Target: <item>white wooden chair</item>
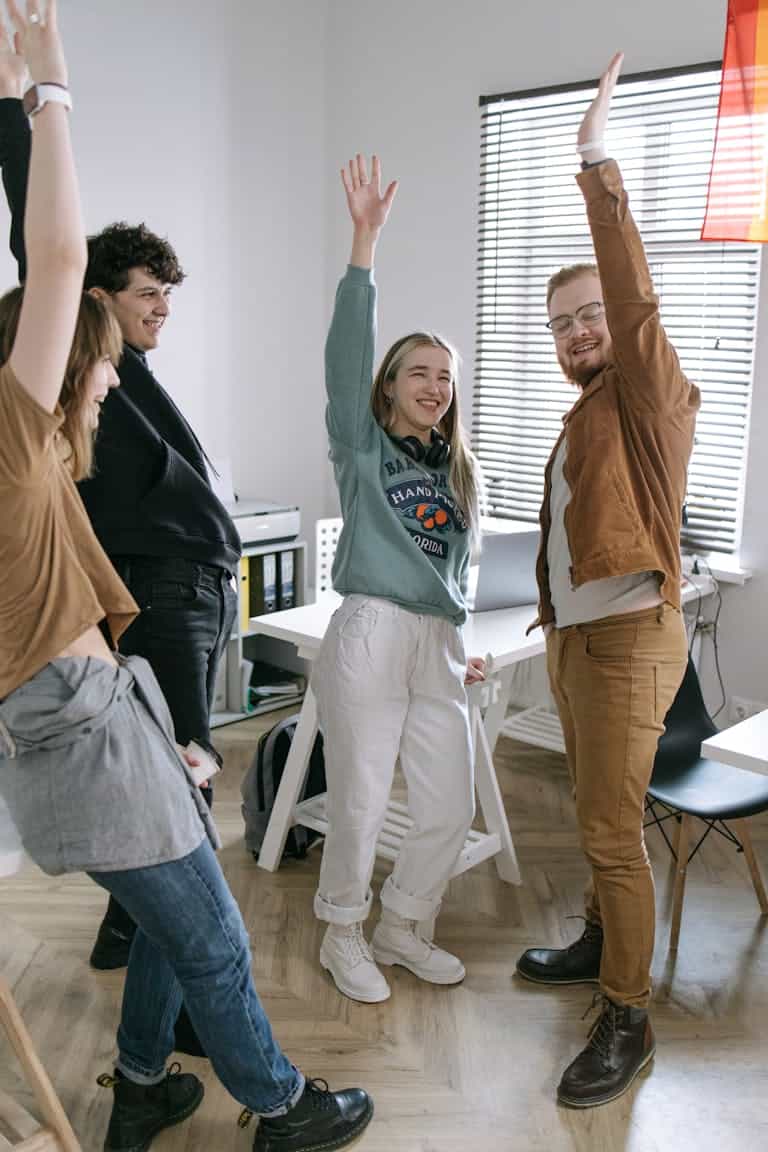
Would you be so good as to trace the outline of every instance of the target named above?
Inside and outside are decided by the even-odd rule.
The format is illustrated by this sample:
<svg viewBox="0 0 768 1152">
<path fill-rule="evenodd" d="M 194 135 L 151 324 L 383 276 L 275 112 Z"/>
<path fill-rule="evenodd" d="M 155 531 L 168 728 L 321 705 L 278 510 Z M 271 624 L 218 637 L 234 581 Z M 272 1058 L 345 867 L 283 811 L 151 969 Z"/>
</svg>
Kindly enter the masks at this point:
<svg viewBox="0 0 768 1152">
<path fill-rule="evenodd" d="M 315 578 L 315 592 L 318 597 L 324 593 L 332 590 L 331 573 L 337 545 L 343 522 L 342 517 L 316 520 Z"/>
</svg>

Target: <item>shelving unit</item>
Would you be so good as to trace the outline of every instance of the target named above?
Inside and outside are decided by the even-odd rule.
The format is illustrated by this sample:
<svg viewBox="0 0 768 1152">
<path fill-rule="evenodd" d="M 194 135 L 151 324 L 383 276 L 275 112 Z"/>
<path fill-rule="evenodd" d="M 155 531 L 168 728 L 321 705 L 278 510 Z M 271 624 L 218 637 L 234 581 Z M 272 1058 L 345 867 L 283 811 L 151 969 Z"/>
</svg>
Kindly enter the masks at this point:
<svg viewBox="0 0 768 1152">
<path fill-rule="evenodd" d="M 559 718 L 556 714 L 543 705 L 537 705 L 521 711 L 508 713 L 500 729 L 501 734 L 527 744 L 565 754 L 565 743 Z"/>
<path fill-rule="evenodd" d="M 390 800 L 387 806 L 386 816 L 376 842 L 376 855 L 391 861 L 397 860 L 403 840 L 413 824 L 406 805 Z M 470 827 L 462 850 L 457 859 L 452 874 L 456 876 L 497 855 L 501 849 L 501 840 L 498 832 L 483 832 Z M 314 829 L 324 835 L 327 831 L 326 794 L 324 793 L 298 803 L 294 810 L 294 823 Z"/>
<path fill-rule="evenodd" d="M 238 580 L 238 609 L 232 633 L 221 662 L 212 718 L 210 727 L 215 728 L 268 712 L 299 705 L 302 699 L 302 694 L 268 700 L 252 709 L 246 709 L 242 667 L 243 659 L 275 663 L 275 642 L 264 636 L 242 628 L 242 620 L 250 615 L 250 610 L 243 612 L 242 585 Z M 283 542 L 244 545 L 241 563 L 250 564 L 255 558 L 288 552 L 294 553 L 294 606 L 302 606 L 306 601 L 306 543 L 302 540 L 288 540 Z M 286 648 L 286 666 L 290 671 L 295 658 L 290 649 Z"/>
</svg>

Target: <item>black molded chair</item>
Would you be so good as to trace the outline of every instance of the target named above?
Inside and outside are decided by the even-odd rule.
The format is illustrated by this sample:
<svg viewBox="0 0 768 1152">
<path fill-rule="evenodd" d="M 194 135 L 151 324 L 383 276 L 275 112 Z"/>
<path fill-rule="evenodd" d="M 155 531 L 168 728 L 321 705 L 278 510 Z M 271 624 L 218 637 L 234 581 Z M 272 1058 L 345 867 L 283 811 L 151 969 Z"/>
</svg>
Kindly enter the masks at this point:
<svg viewBox="0 0 768 1152">
<path fill-rule="evenodd" d="M 768 916 L 768 899 L 753 848 L 747 821 L 749 817 L 768 809 L 768 777 L 701 757 L 701 742 L 717 731 L 704 703 L 695 666 L 689 657 L 684 678 L 665 720 L 666 730 L 660 739 L 651 782 L 646 799 L 646 827 L 658 827 L 677 863 L 673 897 L 670 949 L 677 950 L 688 864 L 712 831 L 722 835 L 744 853 L 762 914 Z M 694 817 L 705 823 L 704 831 L 691 849 Z M 674 820 L 675 832 L 671 840 L 664 825 Z"/>
</svg>

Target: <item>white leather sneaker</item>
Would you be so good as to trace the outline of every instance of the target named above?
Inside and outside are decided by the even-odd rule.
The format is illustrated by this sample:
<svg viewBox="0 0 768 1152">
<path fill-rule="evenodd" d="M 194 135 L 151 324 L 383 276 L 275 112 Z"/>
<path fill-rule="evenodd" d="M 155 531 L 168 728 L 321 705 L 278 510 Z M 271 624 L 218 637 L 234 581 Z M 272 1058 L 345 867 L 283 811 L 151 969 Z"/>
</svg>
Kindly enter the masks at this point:
<svg viewBox="0 0 768 1152">
<path fill-rule="evenodd" d="M 366 1003 L 377 1003 L 387 1000 L 391 993 L 387 981 L 376 965 L 372 953 L 363 933 L 362 924 L 358 922 L 349 926 L 329 924 L 320 949 L 320 960 L 322 967 L 330 973 L 339 991 L 349 998 Z"/>
<path fill-rule="evenodd" d="M 425 981 L 442 985 L 450 985 L 461 982 L 465 976 L 465 967 L 458 958 L 418 935 L 416 921 L 397 919 L 390 913 L 386 913 L 375 929 L 372 941 L 373 954 L 377 962 L 386 966 L 401 965 Z"/>
</svg>

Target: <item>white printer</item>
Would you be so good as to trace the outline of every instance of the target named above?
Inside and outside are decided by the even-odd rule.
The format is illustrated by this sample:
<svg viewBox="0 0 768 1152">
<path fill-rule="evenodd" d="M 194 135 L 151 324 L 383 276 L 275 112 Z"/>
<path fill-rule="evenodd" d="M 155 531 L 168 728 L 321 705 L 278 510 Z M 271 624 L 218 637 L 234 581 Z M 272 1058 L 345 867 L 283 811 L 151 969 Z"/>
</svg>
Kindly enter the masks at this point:
<svg viewBox="0 0 768 1152">
<path fill-rule="evenodd" d="M 226 508 L 233 520 L 243 545 L 274 543 L 295 539 L 300 533 L 300 511 L 297 506 L 275 503 L 257 499 L 246 498 L 226 502 Z"/>
</svg>

